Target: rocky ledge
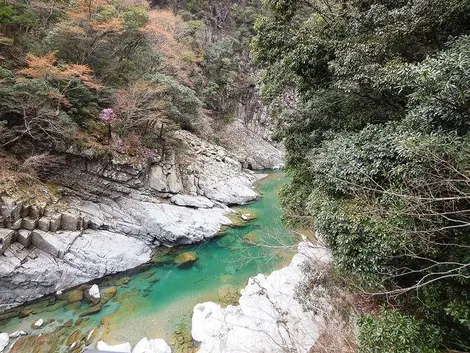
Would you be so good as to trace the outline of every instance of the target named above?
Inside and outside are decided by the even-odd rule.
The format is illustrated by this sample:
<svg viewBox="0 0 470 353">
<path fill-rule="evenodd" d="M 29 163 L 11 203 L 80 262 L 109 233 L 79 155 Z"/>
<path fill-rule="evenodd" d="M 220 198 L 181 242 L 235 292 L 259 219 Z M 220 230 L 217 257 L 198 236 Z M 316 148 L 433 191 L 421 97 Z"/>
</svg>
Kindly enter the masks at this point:
<svg viewBox="0 0 470 353">
<path fill-rule="evenodd" d="M 231 225 L 231 220 L 225 216 L 230 212 L 229 205 L 248 203 L 258 197 L 251 187 L 256 177 L 245 169 L 237 157 L 222 147 L 213 145 L 185 131 L 174 131 L 173 141 L 178 147 L 168 151 L 160 157 L 153 157 L 142 163 L 130 163 L 125 156 L 105 160 L 91 157 L 87 151 L 69 151 L 62 166 L 49 178 L 59 191 L 47 199 L 37 197 L 21 198 L 0 193 L 0 311 L 5 310 L 59 290 L 63 290 L 100 277 L 133 268 L 149 261 L 152 247 L 169 246 L 199 242 L 216 235 L 222 225 Z"/>
<path fill-rule="evenodd" d="M 330 252 L 324 247 L 305 242 L 299 245 L 299 252 L 294 257 L 290 265 L 267 276 L 260 274 L 250 279 L 247 286 L 242 291 L 238 306 L 230 306 L 223 308 L 214 302 L 206 302 L 195 306 L 192 319 L 192 335 L 194 340 L 200 342 L 199 353 L 239 353 L 263 351 L 276 353 L 291 352 L 308 353 L 317 340 L 324 321 L 324 314 L 331 310 L 328 301 L 327 295 L 321 286 L 317 285 L 314 299 L 302 289 L 310 283 L 318 283 L 331 260 Z M 306 305 L 309 300 L 311 305 Z"/>
</svg>

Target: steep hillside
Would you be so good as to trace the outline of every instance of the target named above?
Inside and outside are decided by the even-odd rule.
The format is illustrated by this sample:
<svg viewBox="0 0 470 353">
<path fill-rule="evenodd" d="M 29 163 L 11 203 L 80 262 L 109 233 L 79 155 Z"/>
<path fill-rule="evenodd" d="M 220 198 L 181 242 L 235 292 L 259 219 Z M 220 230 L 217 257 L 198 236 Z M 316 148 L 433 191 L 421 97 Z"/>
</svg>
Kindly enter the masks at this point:
<svg viewBox="0 0 470 353">
<path fill-rule="evenodd" d="M 292 225 L 308 227 L 318 232 L 332 249 L 340 286 L 349 286 L 357 295 L 357 320 L 361 353 L 468 351 L 470 344 L 469 257 L 470 236 L 469 140 L 470 134 L 470 2 L 465 0 L 434 1 L 380 0 L 324 1 L 266 0 L 264 14 L 256 21 L 255 58 L 265 69 L 263 95 L 270 102 L 277 117 L 277 138 L 284 139 L 287 153 L 286 168 L 293 181 L 281 192 L 285 220 Z"/>
<path fill-rule="evenodd" d="M 222 226 L 233 223 L 224 215 L 231 212 L 227 206 L 248 203 L 258 196 L 250 187 L 255 178 L 247 169 L 279 168 L 283 158 L 280 146 L 270 141 L 271 122 L 259 100 L 256 84 L 257 74 L 251 62 L 248 47 L 258 3 L 192 2 L 160 4 L 134 1 L 79 0 L 75 1 L 33 1 L 27 4 L 17 1 L 0 2 L 0 158 L 2 165 L 0 176 L 0 262 L 1 280 L 0 309 L 4 309 L 55 291 L 136 266 L 149 260 L 150 250 L 155 247 L 194 243 L 216 235 Z M 109 266 L 95 266 L 97 257 L 104 258 Z M 123 259 L 123 248 L 136 250 Z M 44 267 L 50 270 L 38 275 Z"/>
</svg>

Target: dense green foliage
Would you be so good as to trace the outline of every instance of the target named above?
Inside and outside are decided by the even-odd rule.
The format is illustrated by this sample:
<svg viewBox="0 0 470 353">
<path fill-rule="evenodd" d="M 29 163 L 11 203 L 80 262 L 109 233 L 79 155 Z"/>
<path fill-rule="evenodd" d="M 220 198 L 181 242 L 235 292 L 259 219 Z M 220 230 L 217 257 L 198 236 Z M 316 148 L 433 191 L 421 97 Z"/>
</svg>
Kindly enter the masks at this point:
<svg viewBox="0 0 470 353">
<path fill-rule="evenodd" d="M 359 340 L 363 343 L 360 348 L 360 353 L 392 352 L 395 353 L 414 353 L 418 352 L 429 353 L 437 353 L 436 345 L 438 346 L 440 339 L 439 331 L 434 327 L 424 324 L 419 320 L 396 310 L 382 310 L 379 320 L 372 315 L 365 315 L 359 319 L 359 326 L 361 327 Z"/>
<path fill-rule="evenodd" d="M 270 104 L 278 125 L 277 137 L 284 140 L 287 150 L 287 170 L 293 181 L 281 192 L 285 219 L 292 225 L 314 226 L 331 246 L 338 267 L 361 277 L 368 291 L 381 294 L 386 305 L 398 306 L 406 314 L 395 310 L 383 312 L 378 322 L 370 316 L 359 321 L 361 349 L 365 352 L 431 352 L 448 348 L 468 350 L 470 346 L 469 306 L 470 264 L 470 125 L 470 0 L 429 1 L 383 0 L 321 1 L 265 0 L 266 15 L 257 19 L 254 57 L 264 69 L 264 97 Z"/>
<path fill-rule="evenodd" d="M 221 122 L 229 122 L 234 118 L 238 104 L 242 102 L 246 94 L 255 84 L 257 79 L 255 70 L 249 57 L 249 41 L 254 36 L 253 24 L 259 12 L 261 5 L 260 0 L 244 0 L 232 2 L 208 0 L 204 1 L 183 1 L 174 7 L 176 12 L 186 19 L 187 32 L 191 33 L 193 46 L 202 55 L 200 63 L 202 70 L 203 78 L 196 90 L 201 92 L 205 108 L 210 110 Z"/>
<path fill-rule="evenodd" d="M 235 115 L 237 107 L 245 92 L 253 86 L 254 78 L 246 44 L 253 32 L 252 26 L 260 3 L 256 0 L 239 3 L 182 1 L 151 8 L 146 0 L 128 1 L 84 0 L 35 0 L 24 4 L 14 1 L 0 0 L 0 146 L 0 150 L 20 157 L 33 151 L 63 152 L 71 146 L 88 149 L 94 153 L 127 153 L 133 155 L 148 156 L 163 146 L 166 132 L 180 128 L 201 134 L 212 129 L 212 124 L 226 123 Z M 102 114 L 106 110 L 111 113 L 104 120 Z M 202 119 L 204 114 L 210 119 Z"/>
</svg>

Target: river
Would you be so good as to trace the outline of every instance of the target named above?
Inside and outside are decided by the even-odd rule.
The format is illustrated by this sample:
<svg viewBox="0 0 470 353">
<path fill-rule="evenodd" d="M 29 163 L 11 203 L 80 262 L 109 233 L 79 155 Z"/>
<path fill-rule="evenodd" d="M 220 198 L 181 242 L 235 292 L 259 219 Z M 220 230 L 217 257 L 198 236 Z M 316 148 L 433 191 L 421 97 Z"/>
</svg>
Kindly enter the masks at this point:
<svg viewBox="0 0 470 353">
<path fill-rule="evenodd" d="M 11 332 L 23 330 L 31 334 L 18 340 L 10 352 L 34 353 L 67 351 L 66 341 L 74 331 L 76 337 L 86 337 L 90 331 L 94 329 L 93 341 L 101 339 L 110 344 L 129 342 L 134 345 L 143 337 L 165 339 L 172 347 L 174 352 L 183 351 L 187 352 L 193 349 L 189 334 L 192 309 L 196 303 L 210 300 L 227 304 L 236 302 L 239 289 L 243 287 L 249 277 L 260 273 L 269 273 L 289 262 L 293 252 L 289 246 L 294 244 L 294 238 L 281 221 L 277 192 L 286 181 L 281 172 L 270 175 L 257 183 L 257 188 L 262 198 L 251 204 L 237 208 L 241 213 L 255 214 L 257 218 L 240 227 L 231 227 L 222 235 L 207 242 L 171 250 L 170 253 L 156 256 L 157 262 L 130 272 L 108 277 L 94 282 L 102 289 L 113 287 L 117 289 L 117 293 L 98 313 L 80 318 L 79 314 L 90 307 L 86 300 L 70 304 L 63 300 L 58 300 L 53 296 L 46 297 L 30 305 L 21 307 L 22 311 L 33 310 L 34 314 L 21 319 L 17 316 L 0 322 L 0 332 Z M 173 260 L 179 253 L 190 251 L 196 253 L 198 260 L 190 266 L 177 266 Z M 39 329 L 32 329 L 31 324 L 42 318 L 47 324 Z M 81 341 L 82 349 L 86 342 L 84 338 Z"/>
</svg>

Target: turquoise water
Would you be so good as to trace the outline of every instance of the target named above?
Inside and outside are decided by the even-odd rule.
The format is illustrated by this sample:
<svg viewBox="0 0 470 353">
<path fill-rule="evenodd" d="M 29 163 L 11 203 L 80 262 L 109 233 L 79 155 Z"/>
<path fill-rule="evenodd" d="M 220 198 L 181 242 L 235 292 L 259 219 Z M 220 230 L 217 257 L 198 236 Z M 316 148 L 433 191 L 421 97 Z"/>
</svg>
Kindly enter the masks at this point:
<svg viewBox="0 0 470 353">
<path fill-rule="evenodd" d="M 64 323 L 71 319 L 75 323 L 80 313 L 90 307 L 85 301 L 68 305 L 51 297 L 21 309 L 33 309 L 36 313 L 23 319 L 16 317 L 0 323 L 0 332 L 10 332 L 20 329 L 30 332 L 32 323 L 41 318 L 47 321 L 55 320 L 39 330 L 33 330 L 35 334 L 44 333 L 41 337 L 26 337 L 16 344 L 11 352 L 22 352 L 33 347 L 32 352 L 42 352 L 65 351 L 65 341 L 73 331 L 78 330 L 85 336 L 93 328 L 97 334 L 95 341 L 99 338 L 110 344 L 129 342 L 133 345 L 143 337 L 154 338 L 163 338 L 173 345 L 176 351 L 180 350 L 188 351 L 188 334 L 192 309 L 196 303 L 209 300 L 227 303 L 236 301 L 237 290 L 243 287 L 249 277 L 261 272 L 268 273 L 288 262 L 293 253 L 287 249 L 295 243 L 294 236 L 286 230 L 281 221 L 277 194 L 285 179 L 281 173 L 270 175 L 258 183 L 258 188 L 262 197 L 258 201 L 238 209 L 242 213 L 256 214 L 257 218 L 240 227 L 229 228 L 223 235 L 208 242 L 178 249 L 168 254 L 159 256 L 159 262 L 132 272 L 106 278 L 98 281 L 100 288 L 117 287 L 117 294 L 98 313 L 85 317 L 72 327 L 64 327 Z M 191 251 L 197 254 L 198 260 L 190 266 L 182 267 L 175 264 L 174 257 L 184 251 Z M 128 284 L 122 284 L 124 277 L 129 277 Z"/>
</svg>

